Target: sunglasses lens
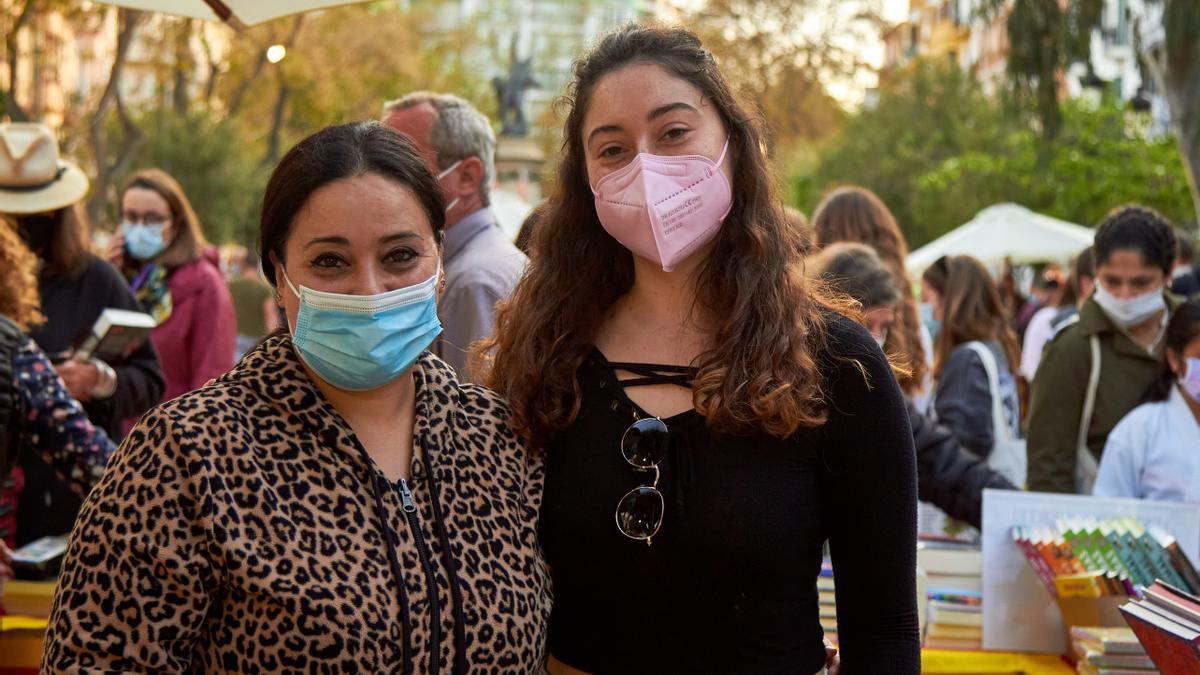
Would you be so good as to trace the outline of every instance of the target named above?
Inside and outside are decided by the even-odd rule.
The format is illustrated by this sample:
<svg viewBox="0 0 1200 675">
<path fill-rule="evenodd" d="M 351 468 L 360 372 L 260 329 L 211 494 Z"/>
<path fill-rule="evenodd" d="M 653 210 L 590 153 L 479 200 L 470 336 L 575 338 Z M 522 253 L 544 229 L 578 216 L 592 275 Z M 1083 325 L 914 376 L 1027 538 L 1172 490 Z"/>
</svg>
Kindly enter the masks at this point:
<svg viewBox="0 0 1200 675">
<path fill-rule="evenodd" d="M 626 430 L 621 442 L 621 451 L 627 462 L 636 467 L 646 469 L 656 466 L 665 460 L 669 433 L 666 424 L 657 418 L 644 418 L 637 421 Z"/>
<path fill-rule="evenodd" d="M 618 505 L 616 515 L 617 525 L 621 532 L 631 538 L 639 540 L 648 539 L 656 534 L 662 523 L 664 508 L 663 498 L 657 489 L 643 486 L 632 490 L 624 496 Z"/>
</svg>

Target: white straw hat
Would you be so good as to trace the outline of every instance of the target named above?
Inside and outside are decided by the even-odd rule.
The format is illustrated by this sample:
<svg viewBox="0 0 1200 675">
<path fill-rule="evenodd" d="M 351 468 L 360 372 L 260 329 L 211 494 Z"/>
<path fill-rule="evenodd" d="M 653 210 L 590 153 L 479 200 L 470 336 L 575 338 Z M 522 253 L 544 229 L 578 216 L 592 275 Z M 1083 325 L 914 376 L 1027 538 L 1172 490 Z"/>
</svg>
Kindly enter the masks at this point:
<svg viewBox="0 0 1200 675">
<path fill-rule="evenodd" d="M 0 123 L 0 213 L 15 214 L 28 214 L 52 211 L 74 204 L 85 197 L 89 188 L 89 181 L 85 173 L 74 164 L 59 158 L 58 144 L 50 128 L 43 124 L 31 123 Z"/>
</svg>

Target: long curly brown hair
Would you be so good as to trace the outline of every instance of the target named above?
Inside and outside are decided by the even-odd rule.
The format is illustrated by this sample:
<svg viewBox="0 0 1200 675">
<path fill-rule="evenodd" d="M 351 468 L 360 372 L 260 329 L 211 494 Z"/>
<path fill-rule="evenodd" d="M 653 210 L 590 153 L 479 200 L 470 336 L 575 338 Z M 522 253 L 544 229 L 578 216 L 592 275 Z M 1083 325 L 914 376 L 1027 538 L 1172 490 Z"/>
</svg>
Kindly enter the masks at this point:
<svg viewBox="0 0 1200 675">
<path fill-rule="evenodd" d="M 935 343 L 935 378 L 940 379 L 943 368 L 954 348 L 971 341 L 996 341 L 1004 352 L 1010 372 L 1016 374 L 1020 360 L 1020 350 L 1016 335 L 1008 323 L 1006 311 L 997 286 L 987 269 L 976 259 L 970 256 L 944 256 L 924 271 L 923 278 L 941 297 L 943 311 L 942 328 Z"/>
<path fill-rule="evenodd" d="M 575 373 L 589 353 L 608 309 L 633 287 L 634 265 L 631 253 L 603 230 L 596 212 L 585 165 L 582 125 L 597 83 L 604 76 L 632 64 L 653 63 L 698 88 L 716 108 L 729 134 L 729 152 L 733 160 L 732 206 L 717 237 L 714 251 L 697 272 L 696 310 L 716 323 L 707 348 L 694 360 L 693 402 L 713 433 L 733 435 L 764 433 L 785 438 L 803 427 L 820 426 L 827 416 L 818 358 L 825 350 L 825 310 L 854 311 L 842 301 L 826 299 L 804 278 L 800 237 L 789 229 L 764 153 L 759 124 L 739 105 L 711 55 L 694 34 L 684 29 L 629 25 L 610 34 L 574 64 L 574 82 L 563 102 L 569 107 L 556 187 L 533 237 L 529 268 L 510 298 L 498 307 L 495 337 L 478 344 L 476 355 L 492 353 L 485 381 L 510 401 L 514 427 L 538 448 L 577 419 L 582 394 Z"/>
<path fill-rule="evenodd" d="M 40 304 L 37 274 L 39 262 L 37 256 L 27 248 L 21 239 L 14 223 L 0 216 L 0 313 L 25 331 L 45 320 L 39 310 Z"/>
<path fill-rule="evenodd" d="M 813 222 L 818 247 L 824 247 L 837 242 L 862 243 L 874 249 L 895 278 L 895 282 L 900 291 L 900 302 L 893 327 L 889 331 L 883 349 L 896 364 L 898 380 L 902 390 L 910 395 L 920 392 L 929 369 L 921 339 L 920 318 L 911 280 L 904 265 L 908 250 L 906 242 L 890 210 L 873 192 L 862 187 L 848 186 L 835 189 L 824 196 L 814 213 Z"/>
</svg>

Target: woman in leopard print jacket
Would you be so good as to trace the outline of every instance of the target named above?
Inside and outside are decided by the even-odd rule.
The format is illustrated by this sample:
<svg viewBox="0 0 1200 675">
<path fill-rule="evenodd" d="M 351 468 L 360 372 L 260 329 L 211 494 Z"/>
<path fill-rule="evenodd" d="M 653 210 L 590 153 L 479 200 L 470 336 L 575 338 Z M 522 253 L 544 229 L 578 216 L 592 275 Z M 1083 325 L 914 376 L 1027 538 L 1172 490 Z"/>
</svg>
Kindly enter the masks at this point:
<svg viewBox="0 0 1200 675">
<path fill-rule="evenodd" d="M 444 213 L 442 190 L 413 145 L 397 133 L 373 122 L 326 129 L 300 143 L 279 164 L 266 190 L 260 243 L 265 271 L 276 284 L 292 333 L 271 338 L 217 382 L 164 404 L 144 417 L 119 450 L 85 505 L 74 530 L 56 596 L 43 661 L 45 672 L 532 672 L 540 667 L 550 601 L 548 575 L 534 536 L 542 483 L 541 460 L 526 451 L 508 426 L 505 404 L 492 391 L 458 382 L 452 369 L 425 350 L 441 330 L 435 315 Z M 483 171 L 477 158 L 466 158 L 463 171 Z"/>
</svg>

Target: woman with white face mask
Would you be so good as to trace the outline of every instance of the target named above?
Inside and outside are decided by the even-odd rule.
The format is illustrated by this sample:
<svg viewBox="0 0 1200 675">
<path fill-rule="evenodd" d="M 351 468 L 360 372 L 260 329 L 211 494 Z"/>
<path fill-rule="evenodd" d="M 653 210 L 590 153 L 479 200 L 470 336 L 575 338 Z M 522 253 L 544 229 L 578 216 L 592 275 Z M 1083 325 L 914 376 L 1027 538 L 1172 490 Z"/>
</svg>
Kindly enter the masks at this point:
<svg viewBox="0 0 1200 675">
<path fill-rule="evenodd" d="M 687 30 L 629 26 L 607 36 L 577 63 L 555 192 L 533 236 L 530 269 L 499 313 L 489 383 L 508 399 L 516 426 L 547 459 L 546 485 L 539 529 L 556 590 L 548 643 L 550 673 L 817 672 L 826 666 L 816 584 L 827 539 L 837 580 L 838 636 L 846 672 L 905 674 L 920 671 L 915 582 L 916 461 L 903 399 L 888 362 L 870 332 L 803 278 L 802 238 L 787 224 L 758 127 L 736 100 L 710 53 Z"/>
<path fill-rule="evenodd" d="M 1030 490 L 1057 492 L 1090 492 L 1105 442 L 1118 421 L 1137 405 L 1144 391 L 1158 376 L 1164 360 L 1164 337 L 1171 312 L 1183 301 L 1165 290 L 1176 251 L 1174 228 L 1159 213 L 1142 206 L 1125 206 L 1112 211 L 1097 229 L 1094 245 L 1095 263 L 1095 292 L 1083 303 L 1076 322 L 1060 331 L 1046 347 L 1032 385 L 1028 437 L 1029 470 L 1027 483 Z"/>
<path fill-rule="evenodd" d="M 442 329 L 437 316 L 445 206 L 440 187 L 410 140 L 374 122 L 328 128 L 302 141 L 281 160 L 265 190 L 260 239 L 264 270 L 276 289 L 291 331 L 268 339 L 216 382 L 158 407 L 140 420 L 85 503 L 68 550 L 47 635 L 43 667 L 46 672 L 76 672 L 82 664 L 103 671 L 220 672 L 320 671 L 410 673 L 533 673 L 540 667 L 550 598 L 547 573 L 534 540 L 542 464 L 526 452 L 506 423 L 504 403 L 491 391 L 458 382 L 453 370 L 427 350 Z"/>
<path fill-rule="evenodd" d="M 234 359 L 236 347 L 236 321 L 232 299 L 219 267 L 217 250 L 206 241 L 198 218 L 180 184 L 170 175 L 160 169 L 146 169 L 137 172 L 129 179 L 121 193 L 121 225 L 110 246 L 111 260 L 122 272 L 143 308 L 158 324 L 151 334 L 151 340 L 160 358 L 165 384 L 164 402 L 192 390 L 228 370 Z"/>
<path fill-rule="evenodd" d="M 1200 502 L 1200 298 L 1185 303 L 1176 310 L 1168 326 L 1166 336 L 1166 359 L 1159 377 L 1147 392 L 1144 404 L 1135 409 L 1118 424 L 1107 440 L 1094 491 L 1096 495 L 1115 497 Z"/>
</svg>

